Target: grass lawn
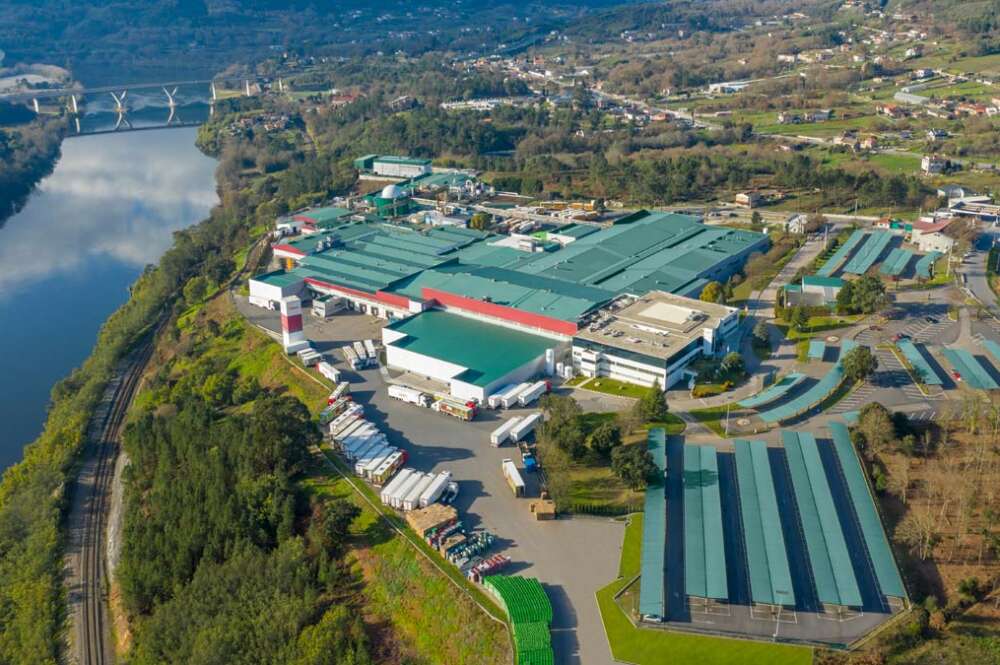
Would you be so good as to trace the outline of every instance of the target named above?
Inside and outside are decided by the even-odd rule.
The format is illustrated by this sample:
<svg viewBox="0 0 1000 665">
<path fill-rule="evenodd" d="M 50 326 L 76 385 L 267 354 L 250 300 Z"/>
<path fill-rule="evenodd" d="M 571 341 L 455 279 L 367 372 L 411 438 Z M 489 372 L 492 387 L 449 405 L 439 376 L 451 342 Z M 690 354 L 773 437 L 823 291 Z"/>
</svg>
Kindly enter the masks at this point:
<svg viewBox="0 0 1000 665">
<path fill-rule="evenodd" d="M 563 384 L 566 386 L 571 386 L 569 387 L 580 386 L 592 378 L 582 375 L 578 375 L 568 380 Z"/>
<path fill-rule="evenodd" d="M 810 316 L 805 330 L 801 331 L 792 327 L 785 322 L 776 325 L 790 341 L 809 340 L 818 334 L 846 327 L 855 324 L 862 319 L 864 315 L 852 315 L 848 316 Z"/>
<path fill-rule="evenodd" d="M 604 515 L 622 515 L 642 508 L 644 492 L 631 490 L 615 475 L 608 461 L 572 460 L 565 452 L 550 446 L 539 446 L 538 452 L 552 496 L 557 503 L 558 511 Z M 663 427 L 669 435 L 678 435 L 684 431 L 686 424 L 676 415 L 669 413 L 665 421 L 650 423 L 623 438 L 623 445 L 646 445 L 648 427 Z M 602 423 L 613 420 L 618 414 L 612 412 L 582 414 L 580 420 L 583 430 L 588 433 Z"/>
<path fill-rule="evenodd" d="M 348 499 L 363 511 L 352 526 L 352 541 L 348 556 L 354 573 L 366 581 L 361 592 L 367 622 L 372 625 L 390 627 L 396 643 L 378 645 L 389 652 L 385 661 L 420 664 L 453 663 L 496 665 L 509 663 L 512 657 L 506 624 L 492 619 L 472 601 L 472 597 L 488 607 L 496 617 L 503 618 L 503 613 L 486 595 L 465 580 L 456 568 L 442 559 L 410 531 L 405 538 L 394 531 L 372 506 L 358 495 L 354 488 L 361 489 L 370 500 L 377 501 L 369 488 L 359 481 L 329 475 L 325 470 L 306 481 L 309 490 L 318 495 Z M 417 544 L 472 596 L 462 592 L 437 568 L 416 550 L 411 543 Z M 393 514 L 387 518 L 399 526 L 403 521 Z"/>
<path fill-rule="evenodd" d="M 599 377 L 589 381 L 586 385 L 586 389 L 611 395 L 638 399 L 644 395 L 648 389 L 648 387 L 627 383 L 606 377 Z"/>
<path fill-rule="evenodd" d="M 891 174 L 914 174 L 920 171 L 920 157 L 915 155 L 905 155 L 882 153 L 877 153 L 872 155 L 868 158 L 867 163 Z"/>
<path fill-rule="evenodd" d="M 689 412 L 697 421 L 722 438 L 726 437 L 725 429 L 723 422 L 726 416 L 727 408 L 726 404 L 714 407 L 694 410 Z M 732 406 L 729 410 L 732 411 Z"/>
<path fill-rule="evenodd" d="M 615 600 L 615 596 L 640 572 L 642 525 L 641 515 L 634 515 L 626 527 L 619 569 L 619 579 L 599 590 L 596 597 L 613 656 L 617 660 L 638 665 L 659 665 L 666 662 L 683 663 L 696 663 L 700 665 L 734 665 L 750 663 L 766 663 L 770 665 L 810 665 L 813 651 L 808 648 L 679 633 L 658 629 L 636 628 Z"/>
</svg>

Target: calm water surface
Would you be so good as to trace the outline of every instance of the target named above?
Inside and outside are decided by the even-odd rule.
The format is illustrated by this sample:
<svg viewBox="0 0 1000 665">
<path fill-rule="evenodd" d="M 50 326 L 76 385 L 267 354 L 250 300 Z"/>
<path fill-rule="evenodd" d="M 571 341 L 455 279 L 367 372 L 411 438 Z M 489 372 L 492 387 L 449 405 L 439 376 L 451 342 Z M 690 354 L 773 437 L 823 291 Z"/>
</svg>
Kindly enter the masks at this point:
<svg viewBox="0 0 1000 665">
<path fill-rule="evenodd" d="M 41 433 L 51 387 L 88 357 L 102 322 L 128 298 L 128 288 L 147 264 L 155 263 L 172 242 L 172 232 L 202 220 L 217 201 L 214 178 L 215 161 L 201 154 L 194 145 L 195 128 L 75 137 L 63 142 L 62 156 L 53 174 L 43 181 L 24 209 L 0 229 L 0 470 L 19 460 L 23 446 Z"/>
</svg>

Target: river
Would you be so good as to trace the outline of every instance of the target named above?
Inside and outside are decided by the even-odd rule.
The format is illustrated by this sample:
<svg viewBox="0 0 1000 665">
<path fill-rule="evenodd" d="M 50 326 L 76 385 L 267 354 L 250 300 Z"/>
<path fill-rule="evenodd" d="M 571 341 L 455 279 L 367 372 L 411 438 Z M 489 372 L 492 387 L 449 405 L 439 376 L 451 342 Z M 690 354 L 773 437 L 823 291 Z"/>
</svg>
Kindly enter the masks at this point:
<svg viewBox="0 0 1000 665">
<path fill-rule="evenodd" d="M 20 460 L 23 446 L 37 437 L 43 426 L 51 387 L 89 356 L 102 322 L 128 298 L 128 288 L 147 264 L 154 264 L 171 244 L 173 232 L 202 220 L 217 201 L 214 176 L 216 162 L 195 148 L 196 128 L 175 128 L 162 130 L 74 137 L 63 142 L 62 155 L 53 173 L 43 180 L 22 211 L 9 219 L 0 231 L 0 422 L 0 470 Z"/>
</svg>

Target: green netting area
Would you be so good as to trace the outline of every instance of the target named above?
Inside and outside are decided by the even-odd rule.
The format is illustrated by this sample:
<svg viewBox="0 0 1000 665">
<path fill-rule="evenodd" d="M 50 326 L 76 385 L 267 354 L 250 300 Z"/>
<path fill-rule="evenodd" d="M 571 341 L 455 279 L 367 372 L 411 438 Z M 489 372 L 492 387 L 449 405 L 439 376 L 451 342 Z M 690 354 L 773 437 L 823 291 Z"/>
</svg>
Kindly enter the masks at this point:
<svg viewBox="0 0 1000 665">
<path fill-rule="evenodd" d="M 914 255 L 912 251 L 899 248 L 894 248 L 889 255 L 880 268 L 879 272 L 884 275 L 895 277 L 900 276 L 905 270 L 910 261 Z"/>
<path fill-rule="evenodd" d="M 799 373 L 790 373 L 774 384 L 753 396 L 736 403 L 743 408 L 755 408 L 774 401 L 785 395 L 790 389 L 802 381 L 806 375 Z"/>
<path fill-rule="evenodd" d="M 915 270 L 917 277 L 924 279 L 931 279 L 931 271 L 935 263 L 942 255 L 940 252 L 933 251 L 923 257 L 916 263 Z"/>
<path fill-rule="evenodd" d="M 811 359 L 822 360 L 825 354 L 826 344 L 821 340 L 810 340 L 808 348 L 808 357 Z"/>
<path fill-rule="evenodd" d="M 530 651 L 517 651 L 517 665 L 553 665 L 554 661 L 554 656 L 552 648 L 541 649 Z"/>
<path fill-rule="evenodd" d="M 848 257 L 855 247 L 865 239 L 866 233 L 862 230 L 855 230 L 845 243 L 838 248 L 838 249 L 817 272 L 816 274 L 823 277 L 830 277 L 845 263 Z"/>
<path fill-rule="evenodd" d="M 839 422 L 832 422 L 829 426 L 832 436 L 835 450 L 847 487 L 849 496 L 859 523 L 861 532 L 873 566 L 876 578 L 883 594 L 890 597 L 905 598 L 906 592 L 876 506 L 873 494 L 867 480 L 861 463 L 851 442 L 847 426 Z"/>
<path fill-rule="evenodd" d="M 485 577 L 483 583 L 487 590 L 499 600 L 501 605 L 509 616 L 512 623 L 533 622 L 542 622 L 551 623 L 552 617 L 552 608 L 548 597 L 543 588 L 537 579 L 517 576 L 506 576 L 498 575 Z"/>
<path fill-rule="evenodd" d="M 943 382 L 941 378 L 926 359 L 912 342 L 906 339 L 898 341 L 897 346 L 913 368 L 921 382 L 927 385 L 942 385 Z"/>
<path fill-rule="evenodd" d="M 544 622 L 524 622 L 513 624 L 512 628 L 515 646 L 518 653 L 522 653 L 551 648 L 551 639 L 549 625 Z"/>
<path fill-rule="evenodd" d="M 869 270 L 875 263 L 894 238 L 893 234 L 883 231 L 877 231 L 872 233 L 869 239 L 861 249 L 844 268 L 844 272 L 859 275 L 863 274 Z"/>
<path fill-rule="evenodd" d="M 796 501 L 818 599 L 821 603 L 839 606 L 860 607 L 863 603 L 854 573 L 851 559 L 843 533 L 816 440 L 812 434 L 784 431 L 782 437 Z"/>
<path fill-rule="evenodd" d="M 986 390 L 1000 389 L 1000 386 L 982 366 L 979 361 L 969 352 L 961 349 L 945 348 L 942 352 L 967 384 L 974 388 Z"/>
<path fill-rule="evenodd" d="M 537 579 L 517 576 L 486 576 L 483 580 L 483 587 L 496 598 L 509 617 L 515 644 L 516 662 L 520 665 L 551 665 L 554 661 L 549 630 L 553 615 L 550 601 L 544 589 Z"/>
<path fill-rule="evenodd" d="M 728 599 L 728 590 L 719 484 L 719 478 L 716 448 L 711 445 L 685 445 L 684 450 L 684 467 L 682 476 L 684 519 L 684 557 L 686 593 L 690 596 L 717 599 Z"/>
<path fill-rule="evenodd" d="M 644 616 L 657 617 L 665 617 L 665 583 L 666 509 L 665 484 L 662 475 L 666 470 L 665 430 L 661 428 L 652 428 L 648 434 L 648 448 L 659 471 L 658 479 L 648 485 L 645 498 L 640 569 L 641 574 L 640 581 L 639 613 Z"/>
<path fill-rule="evenodd" d="M 767 445 L 762 441 L 734 440 L 741 517 L 746 548 L 752 602 L 766 604 L 794 606 L 795 598 L 769 459 Z"/>
</svg>

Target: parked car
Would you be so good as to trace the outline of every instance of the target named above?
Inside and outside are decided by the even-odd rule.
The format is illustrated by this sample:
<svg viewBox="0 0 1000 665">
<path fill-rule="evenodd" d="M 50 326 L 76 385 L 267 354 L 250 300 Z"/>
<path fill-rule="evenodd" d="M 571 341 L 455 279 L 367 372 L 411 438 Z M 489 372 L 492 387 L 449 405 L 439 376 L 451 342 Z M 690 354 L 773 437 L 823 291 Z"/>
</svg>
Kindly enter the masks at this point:
<svg viewBox="0 0 1000 665">
<path fill-rule="evenodd" d="M 927 317 L 924 317 L 925 322 L 929 323 L 930 324 L 937 324 L 939 320 L 934 317 L 930 316 L 925 316 Z"/>
<path fill-rule="evenodd" d="M 908 339 L 908 335 L 907 335 L 903 333 L 898 333 L 893 336 L 893 342 L 898 342 L 904 339 Z"/>
<path fill-rule="evenodd" d="M 953 370 L 952 373 L 953 378 L 957 381 L 962 381 L 962 378 L 960 374 L 957 370 Z"/>
</svg>

